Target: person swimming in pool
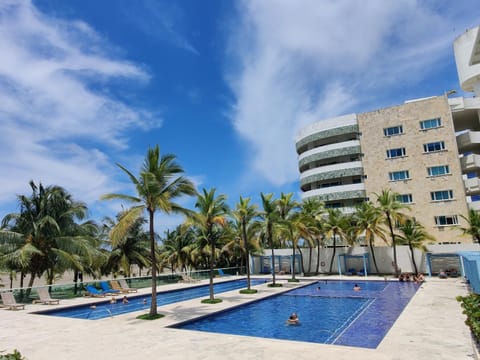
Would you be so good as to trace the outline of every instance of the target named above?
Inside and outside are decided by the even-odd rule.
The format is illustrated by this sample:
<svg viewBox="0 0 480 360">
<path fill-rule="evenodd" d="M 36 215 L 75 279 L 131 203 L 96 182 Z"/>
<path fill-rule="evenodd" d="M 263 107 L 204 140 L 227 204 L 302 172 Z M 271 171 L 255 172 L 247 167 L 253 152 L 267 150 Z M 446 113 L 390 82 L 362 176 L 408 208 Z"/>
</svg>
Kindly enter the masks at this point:
<svg viewBox="0 0 480 360">
<path fill-rule="evenodd" d="M 357 284 L 355 284 L 353 288 L 354 291 L 360 291 L 361 289 L 361 287 Z"/>
<path fill-rule="evenodd" d="M 297 325 L 301 322 L 300 321 L 296 313 L 294 311 L 289 317 L 287 321 L 287 324 L 290 325 Z"/>
</svg>

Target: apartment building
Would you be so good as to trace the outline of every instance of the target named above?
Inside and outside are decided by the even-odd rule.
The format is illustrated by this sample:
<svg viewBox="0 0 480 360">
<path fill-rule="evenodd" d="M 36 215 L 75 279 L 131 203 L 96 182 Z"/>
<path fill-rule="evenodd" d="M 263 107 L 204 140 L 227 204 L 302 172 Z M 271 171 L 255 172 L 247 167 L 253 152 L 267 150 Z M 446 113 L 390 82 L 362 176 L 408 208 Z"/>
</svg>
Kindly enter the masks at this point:
<svg viewBox="0 0 480 360">
<path fill-rule="evenodd" d="M 439 243 L 472 242 L 470 237 L 461 237 L 459 231 L 450 231 L 455 225 L 466 226 L 466 222 L 460 215 L 467 216 L 469 209 L 480 210 L 480 32 L 479 27 L 469 30 L 455 41 L 454 47 L 460 83 L 464 91 L 475 92 L 472 97 L 449 98 L 449 94 L 408 101 L 400 105 L 358 114 L 352 114 L 317 122 L 300 130 L 296 140 L 300 177 L 300 186 L 303 198 L 315 197 L 323 201 L 327 207 L 338 208 L 345 212 L 354 212 L 354 206 L 366 200 L 375 201 L 376 195 L 384 189 L 390 189 L 399 194 L 399 200 L 411 208 L 409 215 L 415 217 Z"/>
</svg>

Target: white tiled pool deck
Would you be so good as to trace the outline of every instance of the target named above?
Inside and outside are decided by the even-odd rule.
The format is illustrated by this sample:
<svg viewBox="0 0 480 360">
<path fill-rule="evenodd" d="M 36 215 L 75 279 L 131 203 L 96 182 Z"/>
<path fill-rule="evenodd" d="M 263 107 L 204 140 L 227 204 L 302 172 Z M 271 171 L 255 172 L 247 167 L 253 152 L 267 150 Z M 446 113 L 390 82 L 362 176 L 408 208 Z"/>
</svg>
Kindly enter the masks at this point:
<svg viewBox="0 0 480 360">
<path fill-rule="evenodd" d="M 241 295 L 237 290 L 216 295 L 225 301 L 214 305 L 201 304 L 198 299 L 158 307 L 159 312 L 165 314 L 164 318 L 153 321 L 144 321 L 135 319 L 139 312 L 98 320 L 83 320 L 30 314 L 30 312 L 54 307 L 46 305 L 28 305 L 25 311 L 11 311 L 0 309 L 0 351 L 17 349 L 29 360 L 58 359 L 80 360 L 109 359 L 253 359 L 346 359 L 350 360 L 403 359 L 413 360 L 418 359 L 476 359 L 469 330 L 464 323 L 465 318 L 455 297 L 467 294 L 466 286 L 458 279 L 428 279 L 412 299 L 377 349 L 369 349 L 218 334 L 165 328 L 165 326 L 230 307 L 280 291 L 283 288 L 269 288 L 265 285 L 258 286 L 259 292 L 255 295 Z M 61 301 L 61 305 L 67 306 L 95 301 L 87 298 Z M 159 291 L 181 286 L 190 286 L 176 284 L 159 287 Z M 339 277 L 321 277 L 322 281 Z M 148 296 L 149 289 L 141 289 Z"/>
</svg>

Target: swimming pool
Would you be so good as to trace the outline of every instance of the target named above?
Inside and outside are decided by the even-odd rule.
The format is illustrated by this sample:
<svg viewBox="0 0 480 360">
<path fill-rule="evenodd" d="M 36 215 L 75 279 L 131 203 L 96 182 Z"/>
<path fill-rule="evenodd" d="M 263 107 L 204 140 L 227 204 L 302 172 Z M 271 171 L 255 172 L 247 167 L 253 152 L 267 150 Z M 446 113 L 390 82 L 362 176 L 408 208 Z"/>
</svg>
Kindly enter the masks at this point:
<svg viewBox="0 0 480 360">
<path fill-rule="evenodd" d="M 376 348 L 379 344 L 417 290 L 419 286 L 413 283 L 374 281 L 356 281 L 362 291 L 353 291 L 354 282 L 346 281 L 321 281 L 286 293 L 244 305 L 194 321 L 187 322 L 173 327 L 183 329 L 270 338 L 372 348 Z M 291 312 L 297 312 L 301 322 L 299 326 L 286 325 L 286 320 Z"/>
<path fill-rule="evenodd" d="M 95 303 L 95 308 L 92 308 L 92 303 L 84 305 L 38 312 L 36 314 L 93 320 L 105 318 L 117 315 L 150 308 L 151 295 L 142 295 L 132 296 L 128 298 L 129 302 L 124 305 L 121 300 L 121 295 L 117 295 L 117 303 L 111 304 L 108 300 Z M 159 306 L 209 295 L 209 284 L 161 292 L 157 292 L 157 306 Z M 237 289 L 245 288 L 248 285 L 245 279 L 222 282 L 214 284 L 214 291 L 216 294 Z M 251 286 L 266 283 L 265 279 L 251 279 Z"/>
</svg>

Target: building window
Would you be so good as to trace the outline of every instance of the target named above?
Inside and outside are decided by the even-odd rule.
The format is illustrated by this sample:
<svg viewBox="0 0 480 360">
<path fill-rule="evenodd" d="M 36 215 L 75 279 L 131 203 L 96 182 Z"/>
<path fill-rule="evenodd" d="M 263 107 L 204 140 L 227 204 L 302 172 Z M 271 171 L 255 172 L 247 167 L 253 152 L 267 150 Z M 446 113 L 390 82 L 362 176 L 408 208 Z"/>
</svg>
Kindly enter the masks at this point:
<svg viewBox="0 0 480 360">
<path fill-rule="evenodd" d="M 413 199 L 412 194 L 399 194 L 397 197 L 397 201 L 401 202 L 399 203 L 409 204 L 413 203 Z"/>
<path fill-rule="evenodd" d="M 405 148 L 394 148 L 396 149 L 391 149 L 387 150 L 387 158 L 393 158 L 402 157 L 406 155 L 406 151 Z"/>
<path fill-rule="evenodd" d="M 458 219 L 457 215 L 452 215 L 450 216 L 435 216 L 435 224 L 438 226 L 442 226 L 457 225 L 458 223 Z"/>
<path fill-rule="evenodd" d="M 427 170 L 429 176 L 440 176 L 450 174 L 449 167 L 448 165 L 439 165 L 441 166 L 436 166 L 428 167 Z"/>
<path fill-rule="evenodd" d="M 389 172 L 389 177 L 390 181 L 395 181 L 408 180 L 409 178 L 409 171 L 407 170 L 403 170 L 405 171 L 401 171 Z"/>
<path fill-rule="evenodd" d="M 399 135 L 403 134 L 403 126 L 399 125 L 399 126 L 390 127 L 386 128 L 383 129 L 384 132 L 384 136 L 388 137 L 393 136 Z"/>
<path fill-rule="evenodd" d="M 421 130 L 426 130 L 440 127 L 441 125 L 441 119 L 439 118 L 434 118 L 436 119 L 432 119 L 421 121 L 420 122 L 420 126 Z"/>
<path fill-rule="evenodd" d="M 441 150 L 445 150 L 445 145 L 444 141 L 437 141 L 439 142 L 434 142 L 425 144 L 423 145 L 425 153 L 443 151 Z"/>
<path fill-rule="evenodd" d="M 444 190 L 442 191 L 435 191 L 430 193 L 431 195 L 431 200 L 434 201 L 439 201 L 452 200 L 453 198 L 453 191 L 451 190 Z"/>
</svg>

